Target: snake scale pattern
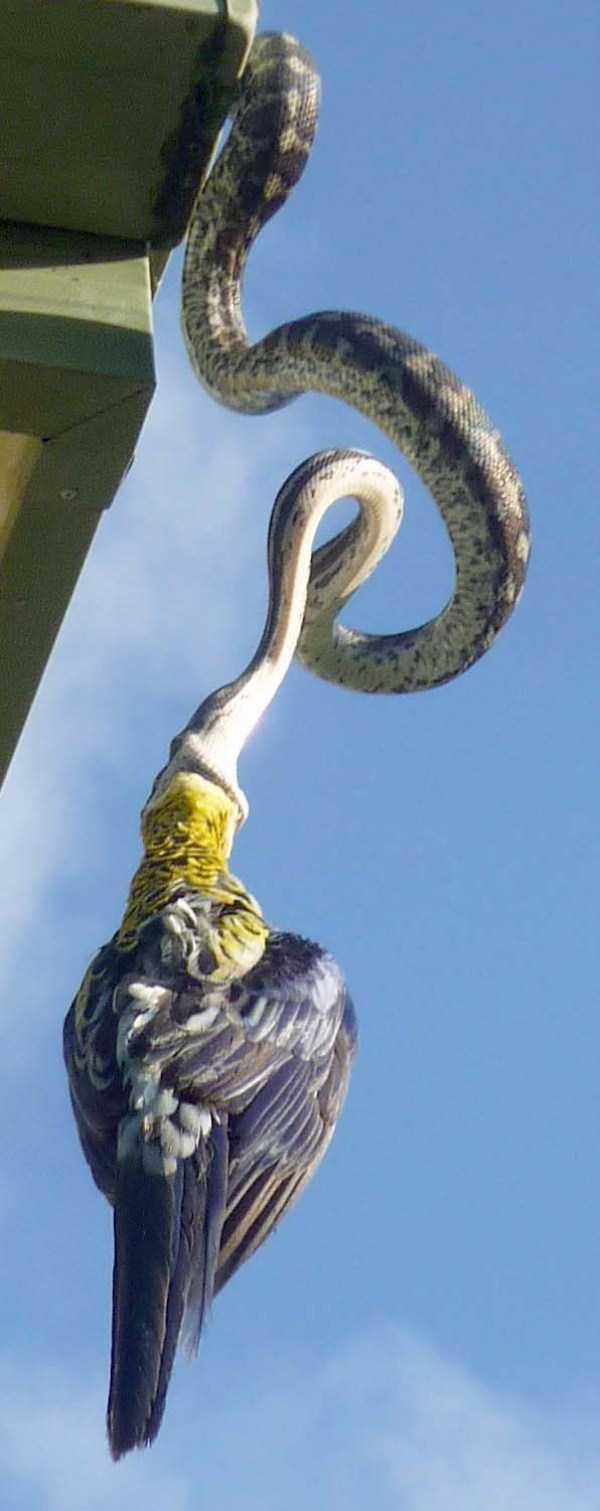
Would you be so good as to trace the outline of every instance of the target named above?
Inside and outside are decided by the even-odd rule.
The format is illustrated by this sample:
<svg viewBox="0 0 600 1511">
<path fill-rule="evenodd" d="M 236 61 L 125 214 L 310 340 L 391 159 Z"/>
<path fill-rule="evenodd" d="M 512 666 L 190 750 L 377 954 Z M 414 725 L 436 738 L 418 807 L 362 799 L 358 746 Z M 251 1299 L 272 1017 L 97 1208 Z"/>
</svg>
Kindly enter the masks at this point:
<svg viewBox="0 0 600 1511">
<path fill-rule="evenodd" d="M 373 317 L 340 311 L 319 312 L 282 325 L 251 345 L 242 316 L 241 287 L 247 256 L 262 226 L 285 202 L 303 170 L 313 143 L 319 110 L 320 81 L 310 56 L 292 37 L 266 33 L 255 40 L 241 84 L 230 135 L 196 201 L 189 228 L 183 278 L 183 330 L 192 365 L 203 386 L 223 405 L 248 413 L 270 412 L 305 392 L 318 391 L 345 401 L 380 426 L 418 473 L 441 511 L 454 551 L 456 574 L 453 596 L 438 616 L 414 630 L 374 636 L 333 624 L 337 573 L 357 536 L 353 524 L 313 555 L 307 603 L 297 654 L 316 674 L 347 687 L 376 694 L 415 691 L 446 682 L 466 669 L 487 650 L 518 600 L 524 582 L 529 552 L 528 514 L 522 483 L 498 433 L 472 392 L 430 351 L 409 336 Z M 304 463 L 308 482 L 319 458 Z M 345 493 L 342 464 L 340 497 Z"/>
</svg>

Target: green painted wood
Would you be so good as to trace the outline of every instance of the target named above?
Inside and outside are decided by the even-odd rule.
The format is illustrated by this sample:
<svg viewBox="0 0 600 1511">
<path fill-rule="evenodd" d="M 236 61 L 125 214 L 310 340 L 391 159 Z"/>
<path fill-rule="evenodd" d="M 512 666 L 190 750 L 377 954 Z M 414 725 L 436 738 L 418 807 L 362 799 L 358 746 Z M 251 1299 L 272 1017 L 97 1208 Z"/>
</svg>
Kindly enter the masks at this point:
<svg viewBox="0 0 600 1511">
<path fill-rule="evenodd" d="M 0 94 L 3 118 L 0 175 L 0 218 L 152 242 L 154 246 L 175 244 L 184 233 L 194 193 L 207 166 L 255 31 L 256 0 L 2 0 L 0 7 Z"/>
<path fill-rule="evenodd" d="M 197 187 L 207 167 L 255 31 L 256 0 L 3 0 L 0 9 L 0 92 L 3 102 L 3 145 L 0 160 L 0 782 L 6 770 L 103 510 L 111 502 L 132 457 L 154 389 L 151 302 L 171 247 L 183 234 Z"/>
<path fill-rule="evenodd" d="M 129 242 L 7 223 L 0 227 L 0 429 L 51 436 L 96 414 L 142 388 L 146 390 L 146 405 L 155 386 L 149 261 L 143 246 Z"/>
<path fill-rule="evenodd" d="M 155 385 L 152 333 L 150 259 L 139 244 L 39 228 L 4 225 L 0 239 L 0 781 L 8 765 L 103 510 L 110 504 L 131 461 Z"/>
<path fill-rule="evenodd" d="M 131 461 L 154 388 L 151 301 L 172 245 L 181 238 L 253 38 L 257 14 L 256 0 L 2 0 L 0 7 L 0 96 L 3 102 L 3 137 L 0 158 L 0 782 L 6 770 L 103 510 L 110 504 Z"/>
</svg>

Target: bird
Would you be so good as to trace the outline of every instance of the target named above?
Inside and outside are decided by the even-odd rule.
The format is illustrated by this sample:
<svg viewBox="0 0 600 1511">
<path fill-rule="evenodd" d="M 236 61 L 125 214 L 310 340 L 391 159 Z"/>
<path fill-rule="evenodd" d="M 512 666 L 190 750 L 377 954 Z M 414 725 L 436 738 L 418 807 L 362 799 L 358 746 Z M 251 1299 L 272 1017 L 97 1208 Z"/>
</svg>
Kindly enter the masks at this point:
<svg viewBox="0 0 600 1511">
<path fill-rule="evenodd" d="M 114 1209 L 113 1313 L 107 1431 L 113 1458 L 153 1442 L 160 1427 L 177 1344 L 194 1354 L 211 1302 L 241 1264 L 257 1250 L 307 1184 L 327 1149 L 343 1106 L 357 1043 L 356 1015 L 341 968 L 326 948 L 268 924 L 256 899 L 229 868 L 233 837 L 248 815 L 248 801 L 238 781 L 237 763 L 244 744 L 278 689 L 295 652 L 309 591 L 314 534 L 327 508 L 350 491 L 365 518 L 362 564 L 358 560 L 352 524 L 337 535 L 340 557 L 331 592 L 355 591 L 396 532 L 402 515 L 402 497 L 393 473 L 365 453 L 337 451 L 310 458 L 292 473 L 275 500 L 268 540 L 269 605 L 263 634 L 251 662 L 238 677 L 205 698 L 170 747 L 168 762 L 155 779 L 141 818 L 143 850 L 118 930 L 93 958 L 64 1022 L 64 1054 L 76 1127 L 95 1183 Z"/>
</svg>

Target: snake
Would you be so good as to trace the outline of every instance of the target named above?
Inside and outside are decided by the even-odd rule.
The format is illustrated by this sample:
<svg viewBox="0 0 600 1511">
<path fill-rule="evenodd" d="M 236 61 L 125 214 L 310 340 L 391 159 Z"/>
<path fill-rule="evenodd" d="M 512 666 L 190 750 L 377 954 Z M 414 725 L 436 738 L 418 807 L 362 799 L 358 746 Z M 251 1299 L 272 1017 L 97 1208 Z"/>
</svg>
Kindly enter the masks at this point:
<svg viewBox="0 0 600 1511">
<path fill-rule="evenodd" d="M 302 44 L 286 34 L 264 33 L 255 38 L 238 90 L 229 134 L 194 202 L 187 235 L 182 284 L 182 327 L 191 366 L 204 388 L 222 405 L 251 415 L 270 412 L 311 391 L 338 397 L 373 422 L 396 446 L 421 479 L 441 513 L 453 551 L 456 577 L 449 601 L 435 617 L 417 627 L 390 634 L 371 634 L 337 624 L 338 612 L 391 543 L 389 527 L 378 552 L 370 538 L 366 568 L 358 568 L 366 537 L 360 516 L 312 554 L 305 609 L 295 654 L 312 672 L 345 688 L 372 693 L 409 693 L 443 684 L 466 670 L 487 651 L 521 595 L 530 551 L 529 519 L 523 485 L 499 433 L 471 390 L 431 351 L 413 337 L 372 316 L 338 310 L 313 313 L 278 326 L 254 342 L 249 341 L 242 310 L 242 285 L 247 258 L 260 230 L 285 203 L 303 172 L 314 142 L 320 103 L 320 75 Z M 351 495 L 354 454 L 329 452 L 326 470 L 329 478 L 336 472 L 340 498 Z M 275 592 L 282 590 L 292 557 L 291 534 L 278 528 L 270 538 L 285 536 L 285 549 L 270 552 Z M 295 471 L 296 485 L 317 486 L 324 469 L 317 454 Z"/>
</svg>

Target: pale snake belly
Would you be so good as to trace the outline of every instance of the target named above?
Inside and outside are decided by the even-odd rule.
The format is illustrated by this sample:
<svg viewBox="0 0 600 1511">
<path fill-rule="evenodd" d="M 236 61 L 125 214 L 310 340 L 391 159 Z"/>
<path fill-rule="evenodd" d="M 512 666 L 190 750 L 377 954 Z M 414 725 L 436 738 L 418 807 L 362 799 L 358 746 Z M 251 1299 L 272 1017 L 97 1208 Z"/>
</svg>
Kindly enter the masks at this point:
<svg viewBox="0 0 600 1511">
<path fill-rule="evenodd" d="M 361 517 L 313 554 L 307 602 L 297 655 L 315 673 L 350 689 L 376 693 L 416 692 L 447 681 L 471 666 L 489 647 L 520 596 L 527 567 L 529 540 L 527 508 L 522 483 L 497 431 L 471 391 L 433 353 L 406 334 L 372 317 L 340 311 L 315 313 L 281 326 L 253 344 L 249 343 L 241 310 L 241 283 L 248 253 L 261 227 L 282 206 L 303 171 L 316 131 L 321 83 L 309 55 L 293 38 L 269 33 L 256 39 L 241 83 L 231 133 L 195 203 L 189 227 L 183 277 L 183 330 L 192 365 L 203 386 L 223 404 L 246 413 L 267 413 L 312 390 L 344 400 L 371 419 L 397 446 L 425 483 L 445 522 L 455 557 L 455 585 L 450 601 L 434 619 L 414 629 L 386 635 L 365 634 L 334 623 L 335 614 L 391 543 L 389 530 L 379 552 L 371 552 L 367 569 L 360 571 L 362 532 Z M 328 453 L 329 467 L 339 466 L 340 496 L 350 491 L 343 454 Z M 309 483 L 323 465 L 317 456 L 295 471 Z"/>
</svg>

